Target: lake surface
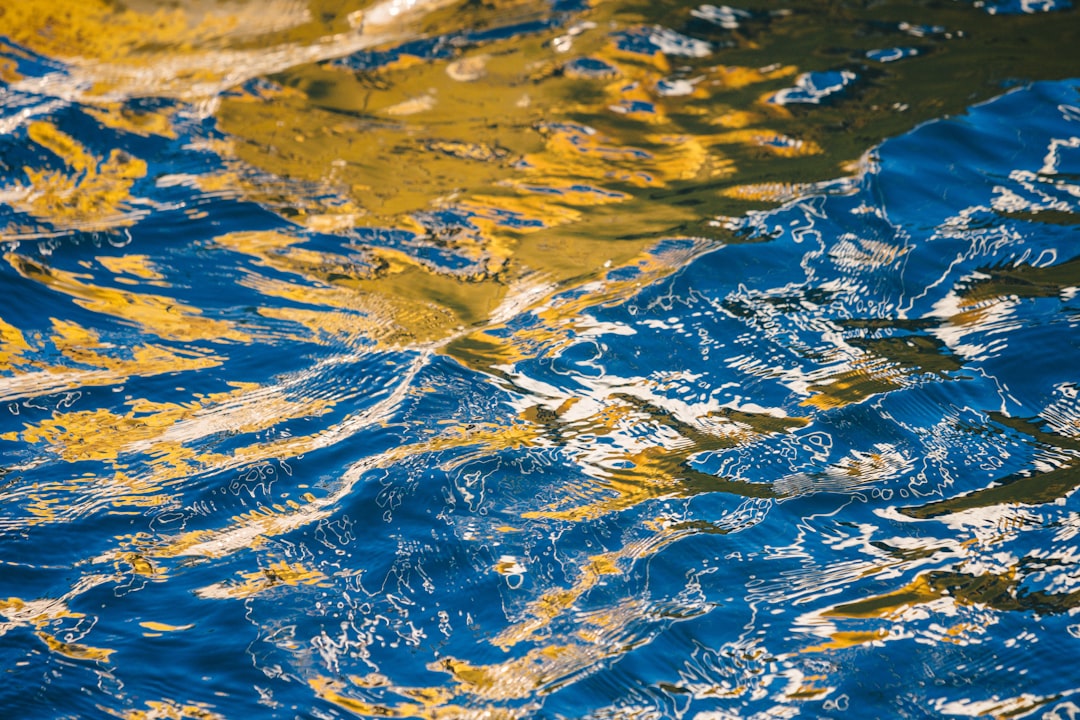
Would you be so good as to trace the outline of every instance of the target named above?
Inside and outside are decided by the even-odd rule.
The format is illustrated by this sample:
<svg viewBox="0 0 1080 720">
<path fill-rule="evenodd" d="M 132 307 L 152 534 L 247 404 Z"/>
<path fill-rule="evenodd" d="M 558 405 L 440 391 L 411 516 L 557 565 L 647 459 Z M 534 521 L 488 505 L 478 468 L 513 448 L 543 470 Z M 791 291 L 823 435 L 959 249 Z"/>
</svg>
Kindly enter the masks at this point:
<svg viewBox="0 0 1080 720">
<path fill-rule="evenodd" d="M 269 2 L 28 0 L 0 5 L 0 717 L 11 718 L 663 718 L 1076 717 L 1080 711 L 1080 331 L 1080 21 L 1068 1 L 651 3 L 274 0 Z"/>
</svg>

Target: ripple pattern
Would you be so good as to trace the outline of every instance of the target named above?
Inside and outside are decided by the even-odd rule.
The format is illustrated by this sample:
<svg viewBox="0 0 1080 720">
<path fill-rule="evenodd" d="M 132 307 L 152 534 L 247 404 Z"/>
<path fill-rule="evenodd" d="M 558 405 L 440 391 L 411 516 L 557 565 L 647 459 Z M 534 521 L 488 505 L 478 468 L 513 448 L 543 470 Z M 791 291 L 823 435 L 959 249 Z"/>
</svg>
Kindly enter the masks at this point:
<svg viewBox="0 0 1080 720">
<path fill-rule="evenodd" d="M 866 70 L 706 65 L 707 58 L 787 19 L 789 13 L 699 5 L 675 29 L 638 19 L 602 29 L 583 6 L 510 4 L 497 23 L 455 32 L 441 25 L 442 3 L 385 3 L 356 10 L 320 37 L 307 37 L 310 17 L 291 5 L 257 31 L 287 35 L 236 56 L 233 75 L 207 59 L 223 39 L 195 25 L 168 77 L 135 73 L 138 45 L 112 57 L 122 68 L 45 56 L 16 36 L 0 42 L 0 288 L 0 658 L 7 673 L 0 704 L 11 717 L 232 718 L 487 718 L 1064 717 L 1078 712 L 1080 632 L 1080 377 L 1080 251 L 1080 80 L 1035 81 L 877 144 L 834 181 L 795 176 L 771 185 L 732 180 L 750 157 L 798 162 L 827 151 L 810 133 L 796 133 L 799 112 L 831 112 L 870 90 Z M 406 92 L 379 82 L 413 66 L 465 86 L 502 73 L 500 53 L 538 88 L 549 79 L 596 85 L 560 116 L 508 124 L 503 141 L 422 119 L 480 96 Z M 863 30 L 919 38 L 900 68 L 924 61 L 953 39 L 942 27 L 891 23 Z M 676 199 L 703 184 L 714 199 L 771 200 L 774 206 L 696 218 Z M 682 103 L 748 87 L 757 97 L 705 124 Z M 515 98 L 484 96 L 483 112 L 522 113 L 545 92 L 514 78 Z M 1067 3 L 998 3 L 979 15 L 1071 10 Z M 318 126 L 277 125 L 302 92 Z M 375 104 L 358 110 L 333 82 L 371 85 Z M 530 65 L 512 47 L 570 57 Z M 281 132 L 275 144 L 243 143 L 242 124 L 254 135 Z M 401 171 L 378 164 L 388 151 L 355 147 L 390 143 Z"/>
</svg>

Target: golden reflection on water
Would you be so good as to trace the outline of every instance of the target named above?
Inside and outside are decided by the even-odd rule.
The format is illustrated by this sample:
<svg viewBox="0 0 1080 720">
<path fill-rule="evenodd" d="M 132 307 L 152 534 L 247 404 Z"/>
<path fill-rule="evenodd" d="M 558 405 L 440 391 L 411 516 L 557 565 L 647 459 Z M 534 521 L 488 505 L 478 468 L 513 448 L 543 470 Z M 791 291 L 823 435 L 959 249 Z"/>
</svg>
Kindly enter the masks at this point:
<svg viewBox="0 0 1080 720">
<path fill-rule="evenodd" d="M 146 163 L 119 149 L 113 150 L 107 160 L 94 157 L 81 145 L 49 122 L 32 122 L 27 129 L 29 138 L 64 161 L 67 166 L 65 171 L 38 170 L 27 168 L 28 186 L 14 188 L 14 207 L 51 224 L 58 231 L 76 229 L 101 230 L 132 225 L 139 216 L 130 212 L 130 190 L 135 180 L 146 175 Z M 32 233 L 32 229 L 8 228 L 9 233 L 24 235 Z"/>
<path fill-rule="evenodd" d="M 798 18 L 775 13 L 765 34 L 753 25 L 734 33 L 721 58 L 637 53 L 621 49 L 610 28 L 648 29 L 649 11 L 599 3 L 570 26 L 465 44 L 448 60 L 404 55 L 368 70 L 354 71 L 317 62 L 388 42 L 384 30 L 433 36 L 480 21 L 509 25 L 545 15 L 547 4 L 502 1 L 482 10 L 422 3 L 396 16 L 389 2 L 363 7 L 335 2 L 281 0 L 268 7 L 242 2 L 114 5 L 102 2 L 24 2 L 0 15 L 0 33 L 44 55 L 67 60 L 91 78 L 88 111 L 105 126 L 142 134 L 172 135 L 173 111 L 132 112 L 108 97 L 183 92 L 215 99 L 207 108 L 232 139 L 215 147 L 231 170 L 189 179 L 207 192 L 223 191 L 267 204 L 301 226 L 331 233 L 364 226 L 401 228 L 468 261 L 464 270 L 434 266 L 405 251 L 367 247 L 363 269 L 348 257 L 306 257 L 303 247 L 287 252 L 222 238 L 224 247 L 256 253 L 271 267 L 301 273 L 320 289 L 305 291 L 304 303 L 330 314 L 293 317 L 309 327 L 323 317 L 331 328 L 347 324 L 335 311 L 367 292 L 390 304 L 369 327 L 342 331 L 374 334 L 391 321 L 415 341 L 445 338 L 458 326 L 488 320 L 511 284 L 529 276 L 557 286 L 590 278 L 609 263 L 619 267 L 666 232 L 703 231 L 710 216 L 692 208 L 707 201 L 720 211 L 787 198 L 791 184 L 751 182 L 766 175 L 831 177 L 842 171 L 876 137 L 944 109 L 939 95 L 907 114 L 862 102 L 885 91 L 919 92 L 900 67 L 876 81 L 846 110 L 867 139 L 853 152 L 843 134 L 822 135 L 836 113 L 827 107 L 811 116 L 765 100 L 802 70 L 784 45 Z M 31 138 L 66 162 L 66 170 L 30 170 L 33 192 L 24 187 L 16 204 L 59 230 L 122 228 L 145 212 L 129 192 L 133 180 L 145 175 L 145 162 L 118 150 L 100 159 L 46 121 L 31 124 Z M 467 227 L 442 228 L 426 214 L 447 207 L 468 216 Z M 132 295 L 104 302 L 143 315 L 159 301 Z M 271 80 L 263 88 L 220 94 L 259 74 Z M 252 284 L 273 299 L 294 291 L 252 278 Z M 29 237 L 40 229 L 8 228 L 9 235 Z M 655 202 L 687 193 L 686 202 Z M 219 338 L 244 339 L 222 327 Z M 727 59 L 754 59 L 758 64 L 730 64 Z M 674 77 L 679 91 L 660 90 Z M 348 286 L 344 297 L 324 289 Z M 956 59 L 931 57 L 926 62 L 953 63 Z"/>
<path fill-rule="evenodd" d="M 327 415 L 337 403 L 296 390 L 303 377 L 273 385 L 230 381 L 222 392 L 126 399 L 123 410 L 64 410 L 1 437 L 65 462 L 69 474 L 11 498 L 23 503 L 22 527 L 65 521 L 104 507 L 115 513 L 173 503 L 177 485 L 197 473 L 289 459 L 339 442 L 383 421 L 430 355 L 439 352 L 496 378 L 527 398 L 511 424 L 455 424 L 422 441 L 400 445 L 356 465 L 323 496 L 305 493 L 234 516 L 218 528 L 118 537 L 106 558 L 124 570 L 162 581 L 175 557 L 219 558 L 266 546 L 274 538 L 327 517 L 366 472 L 455 449 L 457 466 L 507 448 L 560 446 L 584 474 L 551 506 L 522 513 L 522 521 L 590 522 L 652 501 L 718 491 L 762 502 L 822 488 L 853 491 L 908 470 L 910 462 L 885 443 L 852 452 L 814 477 L 767 484 L 697 472 L 688 462 L 697 452 L 738 447 L 807 426 L 809 419 L 767 409 L 679 404 L 660 397 L 661 381 L 632 378 L 572 395 L 530 384 L 511 369 L 522 360 L 556 357 L 589 328 L 588 310 L 625 300 L 720 243 L 736 241 L 714 218 L 788 200 L 813 181 L 846 173 L 872 142 L 991 93 L 990 83 L 973 82 L 975 95 L 951 99 L 929 77 L 963 66 L 969 78 L 994 77 L 983 61 L 992 46 L 975 31 L 965 50 L 928 57 L 939 68 L 882 72 L 844 109 L 810 114 L 766 101 L 816 60 L 794 19 L 777 14 L 766 33 L 734 33 L 734 47 L 721 58 L 632 53 L 618 47 L 611 30 L 649 27 L 661 10 L 597 2 L 562 27 L 461 44 L 448 59 L 401 55 L 374 68 L 355 70 L 323 62 L 400 38 L 444 34 L 479 20 L 507 25 L 545 15 L 547 3 L 505 2 L 457 7 L 437 1 L 391 19 L 386 7 L 331 0 L 120 5 L 96 0 L 25 0 L 0 11 L 0 34 L 36 52 L 71 63 L 71 78 L 53 78 L 56 97 L 76 98 L 102 127 L 143 137 L 176 138 L 177 110 L 133 111 L 123 100 L 154 95 L 184 98 L 228 135 L 200 145 L 221 159 L 221 170 L 154 179 L 158 188 L 187 184 L 212 197 L 253 201 L 293 223 L 296 232 L 224 232 L 213 239 L 212 252 L 245 263 L 240 283 L 264 299 L 245 324 L 204 313 L 159 255 L 103 253 L 76 271 L 55 268 L 14 249 L 3 256 L 20 277 L 98 316 L 117 319 L 145 340 L 118 348 L 81 323 L 52 317 L 47 337 L 0 321 L 0 400 L 24 400 L 64 391 L 222 367 L 236 346 L 305 340 L 333 347 L 423 351 L 382 403 L 313 433 L 270 438 L 258 434 L 289 420 Z M 451 676 L 452 687 L 396 688 L 400 705 L 367 703 L 356 690 L 391 683 L 382 677 L 308 678 L 315 694 L 353 713 L 401 717 L 512 717 L 530 713 L 493 704 L 526 698 L 631 647 L 621 635 L 646 610 L 632 603 L 591 612 L 572 638 L 548 642 L 550 625 L 571 614 L 584 594 L 692 532 L 727 532 L 655 517 L 618 549 L 589 556 L 563 586 L 544 587 L 491 643 L 502 650 L 535 642 L 525 654 L 482 667 L 448 656 L 428 669 Z M 853 341 L 820 376 L 806 378 L 808 410 L 840 408 L 901 387 L 914 375 L 955 371 L 962 364 L 946 346 L 947 334 L 1002 318 L 1013 298 L 1056 297 L 1076 276 L 1075 261 L 1042 269 L 1024 265 L 986 272 L 943 310 L 943 339 Z M 26 169 L 27 184 L 3 189 L 5 201 L 38 223 L 4 229 L 6 239 L 36 240 L 72 230 L 121 231 L 153 209 L 131 189 L 148 174 L 146 161 L 118 148 L 100 156 L 47 119 L 26 125 L 42 163 Z M 1009 610 L 1077 607 L 1079 595 L 1018 597 L 1014 569 L 983 573 L 926 571 L 898 589 L 807 616 L 823 642 L 801 648 L 811 654 L 889 641 L 912 608 L 960 604 Z M 1080 483 L 1074 453 L 1047 454 L 1059 466 L 956 498 L 935 500 L 898 511 L 913 520 L 1065 497 Z M 319 567 L 253 555 L 246 570 L 199 589 L 201 599 L 245 600 L 284 586 L 317 585 L 330 580 Z M 60 626 L 75 618 L 63 600 L 0 600 L 4 625 L 29 624 L 50 652 L 107 664 L 111 650 L 57 639 Z M 1052 448 L 1078 451 L 1075 416 L 1053 433 L 1036 421 L 993 417 Z M 862 240 L 842 249 L 845 263 L 885 267 L 903 252 Z M 217 717 L 205 706 L 161 700 L 121 717 Z M 363 244 L 350 231 L 389 227 L 408 239 L 399 246 Z M 828 695 L 825 676 L 792 677 L 791 698 Z M 1027 32 L 1059 39 L 1074 31 L 1032 17 Z M 204 440 L 223 434 L 246 436 L 229 450 L 211 451 Z M 1006 714 L 1039 706 L 1020 698 L 985 711 Z M 968 642 L 979 630 L 957 623 L 941 636 Z M 307 230 L 342 237 L 333 249 L 311 242 Z M 432 246 L 462 262 L 439 264 L 419 252 Z M 156 634 L 187 629 L 154 620 L 141 625 Z M 26 80 L 7 64 L 0 73 L 14 88 Z M 507 323 L 526 310 L 536 321 L 523 329 Z M 655 250 L 660 236 L 682 241 L 676 250 Z M 870 576 L 892 566 L 867 564 L 850 572 Z M 677 94 L 660 91 L 672 77 L 684 83 Z M 597 437 L 614 441 L 598 453 Z"/>
</svg>

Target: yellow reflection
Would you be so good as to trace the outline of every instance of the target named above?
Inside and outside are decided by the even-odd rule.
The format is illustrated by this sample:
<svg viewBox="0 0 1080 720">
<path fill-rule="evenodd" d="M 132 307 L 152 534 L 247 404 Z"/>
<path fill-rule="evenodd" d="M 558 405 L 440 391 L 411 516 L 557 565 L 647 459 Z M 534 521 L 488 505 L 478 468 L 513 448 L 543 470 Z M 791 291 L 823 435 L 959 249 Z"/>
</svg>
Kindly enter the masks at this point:
<svg viewBox="0 0 1080 720">
<path fill-rule="evenodd" d="M 30 625 L 35 628 L 35 634 L 51 651 L 68 658 L 78 660 L 87 660 L 107 662 L 113 650 L 95 647 L 72 641 L 61 641 L 49 630 L 51 626 L 59 627 L 62 622 L 67 619 L 79 620 L 85 617 L 82 613 L 72 613 L 62 599 L 45 599 L 28 601 L 15 597 L 0 600 L 0 614 L 5 620 L 0 629 L 6 624 Z"/>
<path fill-rule="evenodd" d="M 259 264 L 281 272 L 299 275 L 313 282 L 357 288 L 357 281 L 373 274 L 361 258 L 315 251 L 300 246 L 304 242 L 301 238 L 274 231 L 256 231 L 231 233 L 217 237 L 215 243 L 230 250 L 256 258 Z"/>
<path fill-rule="evenodd" d="M 116 461 L 128 445 L 158 437 L 166 427 L 174 423 L 188 411 L 181 406 L 160 407 L 146 416 L 140 416 L 133 410 L 125 415 L 119 415 L 104 409 L 59 413 L 35 426 L 28 426 L 22 432 L 5 434 L 3 439 L 33 444 L 41 442 L 57 452 L 65 462 L 77 462 L 85 460 L 101 460 Z"/>
<path fill-rule="evenodd" d="M 12 206 L 58 229 L 104 230 L 133 224 L 136 217 L 129 212 L 130 190 L 135 181 L 146 175 L 146 163 L 118 149 L 112 150 L 107 160 L 102 160 L 92 155 L 84 146 L 49 122 L 40 121 L 30 123 L 27 129 L 29 139 L 55 154 L 68 165 L 67 171 L 25 168 L 29 185 L 21 190 Z M 9 228 L 9 232 L 20 230 Z"/>
<path fill-rule="evenodd" d="M 482 707 L 467 707 L 451 703 L 449 693 L 441 688 L 391 688 L 398 694 L 413 698 L 414 702 L 405 701 L 392 705 L 370 702 L 350 695 L 340 681 L 318 676 L 308 682 L 318 697 L 359 716 L 399 718 L 423 718 L 431 720 L 511 720 L 528 715 L 528 709 L 511 709 L 492 706 Z M 362 678 L 351 678 L 354 684 L 362 688 L 366 685 Z"/>
<path fill-rule="evenodd" d="M 837 605 L 822 614 L 827 617 L 862 618 L 888 618 L 896 616 L 899 612 L 911 606 L 930 602 L 942 596 L 941 592 L 930 585 L 926 575 L 921 575 L 909 584 L 895 591 L 863 600 Z"/>
<path fill-rule="evenodd" d="M 182 703 L 169 699 L 155 700 L 145 702 L 147 710 L 116 710 L 102 706 L 98 706 L 101 710 L 124 720 L 225 720 L 224 716 L 211 710 L 212 706 L 204 703 Z"/>
<path fill-rule="evenodd" d="M 588 309 L 630 297 L 642 287 L 670 274 L 685 261 L 708 248 L 704 242 L 686 239 L 684 248 L 659 253 L 642 251 L 640 244 L 631 244 L 634 254 L 618 263 L 609 263 L 614 267 L 609 270 L 600 266 L 601 274 L 595 283 L 588 285 L 588 290 L 570 297 L 534 302 L 537 325 L 516 331 L 506 337 L 495 334 L 494 330 L 503 328 L 502 323 L 496 323 L 452 340 L 446 349 L 447 353 L 472 367 L 485 370 L 502 365 L 509 365 L 532 358 L 556 356 L 571 343 L 576 335 L 588 326 Z M 593 247 L 592 260 L 610 256 L 601 255 L 599 248 Z M 631 267 L 635 272 L 629 276 L 616 273 Z"/>
<path fill-rule="evenodd" d="M 237 599 L 248 598 L 281 585 L 316 585 L 328 580 L 322 572 L 304 567 L 301 563 L 290 563 L 280 561 L 271 564 L 259 571 L 241 574 L 242 582 L 225 582 L 198 589 L 195 593 L 202 598 Z"/>
<path fill-rule="evenodd" d="M 300 191 L 282 198 L 280 182 L 261 189 L 245 172 L 230 175 L 246 197 L 289 208 L 294 222 L 335 233 L 356 225 L 415 227 L 420 242 L 434 240 L 471 264 L 456 273 L 409 257 L 413 251 L 366 250 L 370 266 L 362 278 L 374 292 L 399 294 L 390 281 L 394 266 L 413 263 L 405 297 L 425 296 L 466 325 L 487 319 L 506 289 L 480 290 L 533 273 L 553 281 L 590 278 L 615 259 L 632 257 L 645 243 L 626 243 L 622 235 L 651 236 L 687 221 L 694 213 L 667 203 L 647 202 L 635 192 L 730 175 L 736 166 L 719 148 L 736 144 L 782 158 L 821 152 L 818 146 L 760 126 L 767 114 L 736 110 L 726 111 L 729 133 L 713 136 L 681 130 L 684 120 L 707 112 L 691 104 L 756 83 L 774 82 L 797 71 L 790 65 L 762 69 L 706 67 L 696 90 L 687 97 L 662 97 L 656 90 L 663 73 L 612 51 L 607 33 L 595 32 L 577 37 L 575 55 L 591 53 L 612 65 L 623 82 L 577 77 L 580 94 L 556 81 L 559 57 L 551 55 L 551 37 L 543 34 L 495 41 L 446 63 L 409 57 L 361 74 L 320 66 L 296 64 L 283 80 L 289 89 L 271 102 L 252 96 L 225 99 L 218 116 L 224 128 L 242 141 L 231 144 L 235 159 L 285 177 L 317 184 L 331 193 L 342 210 L 320 205 Z M 473 229 L 451 232 L 428 226 L 414 214 L 444 208 L 467 213 Z M 317 279 L 320 273 L 304 270 L 298 249 L 263 251 L 265 263 Z M 578 206 L 633 204 L 617 213 L 593 215 L 586 228 Z M 475 284 L 454 293 L 440 277 L 447 274 Z M 435 14 L 431 27 L 447 30 L 460 24 Z M 596 120 L 595 127 L 570 118 L 583 113 Z M 515 11 L 531 12 L 532 3 L 513 4 Z M 562 257 L 565 250 L 579 254 L 571 264 Z M 625 120 L 644 120 L 635 128 L 625 128 Z M 370 121 L 372 115 L 392 118 L 392 122 Z M 327 318 L 340 326 L 341 316 Z"/>
<path fill-rule="evenodd" d="M 428 665 L 429 670 L 450 674 L 454 686 L 406 687 L 391 686 L 383 677 L 373 678 L 350 677 L 353 688 L 346 687 L 342 682 L 321 676 L 312 677 L 309 683 L 318 696 L 350 711 L 364 716 L 434 718 L 515 718 L 529 715 L 536 709 L 532 706 L 508 708 L 493 703 L 526 700 L 561 680 L 589 668 L 613 652 L 622 651 L 585 644 L 561 644 L 534 648 L 521 657 L 487 665 L 476 665 L 449 656 Z M 393 704 L 377 703 L 355 697 L 367 689 L 378 687 L 410 700 Z M 459 698 L 468 701 L 463 705 L 454 703 Z"/>
<path fill-rule="evenodd" d="M 176 351 L 161 346 L 141 344 L 130 348 L 119 348 L 101 343 L 97 333 L 72 322 L 53 319 L 53 333 L 48 340 L 65 359 L 84 367 L 70 368 L 27 359 L 25 364 L 34 366 L 34 370 L 23 370 L 9 377 L 0 378 L 0 400 L 41 396 L 59 391 L 95 386 L 118 384 L 130 377 L 146 377 L 165 373 L 193 371 L 219 365 L 222 359 L 208 353 L 188 350 Z M 19 359 L 15 356 L 10 356 L 13 363 Z M 0 353 L 5 352 L 1 344 Z"/>
<path fill-rule="evenodd" d="M 478 322 L 488 316 L 506 292 L 506 286 L 496 281 L 464 284 L 460 278 L 435 273 L 405 254 L 387 248 L 369 252 L 365 261 L 343 255 L 314 252 L 299 246 L 301 239 L 278 233 L 236 233 L 219 237 L 216 242 L 231 250 L 255 257 L 260 264 L 304 278 L 305 283 L 288 282 L 251 274 L 241 283 L 269 297 L 300 302 L 320 309 L 295 309 L 268 303 L 259 313 L 267 317 L 293 320 L 308 328 L 314 337 L 337 336 L 346 339 L 361 337 L 393 346 L 442 339 L 461 324 Z"/>
<path fill-rule="evenodd" d="M 932 571 L 918 576 L 910 582 L 894 591 L 851 602 L 837 604 L 814 612 L 803 618 L 811 625 L 820 625 L 828 641 L 804 647 L 800 652 L 809 653 L 833 651 L 870 644 L 876 644 L 906 637 L 902 624 L 909 618 L 922 616 L 928 609 L 954 615 L 956 606 L 978 607 L 991 606 L 1000 610 L 1019 609 L 1021 605 L 1008 597 L 1008 589 L 1016 581 L 1011 572 L 1005 577 L 990 575 L 976 576 L 940 571 Z M 934 641 L 965 644 L 974 627 L 969 623 L 959 622 L 932 634 Z M 835 620 L 860 621 L 862 628 L 855 630 L 840 630 L 831 623 Z M 884 626 L 865 629 L 865 621 L 878 621 Z"/>
<path fill-rule="evenodd" d="M 236 330 L 230 322 L 205 318 L 199 309 L 182 303 L 172 298 L 105 287 L 85 282 L 85 276 L 49 267 L 14 253 L 8 253 L 3 258 L 21 275 L 69 297 L 80 307 L 130 322 L 149 332 L 165 339 L 187 342 L 202 340 L 220 342 L 249 342 L 252 338 L 246 333 Z"/>
<path fill-rule="evenodd" d="M 196 395 L 187 403 L 157 403 L 142 399 L 130 400 L 128 412 L 122 414 L 103 409 L 57 412 L 46 420 L 0 436 L 4 440 L 43 446 L 69 463 L 88 461 L 106 462 L 116 470 L 110 475 L 90 473 L 68 479 L 40 482 L 28 496 L 26 524 L 61 521 L 98 511 L 103 505 L 117 512 L 123 508 L 156 506 L 168 502 L 173 496 L 165 490 L 201 472 L 272 462 L 310 450 L 315 443 L 301 439 L 246 444 L 227 455 L 200 450 L 196 443 L 221 433 L 254 434 L 293 418 L 317 416 L 328 411 L 333 401 L 319 398 L 292 399 L 280 388 L 245 384 L 227 392 Z M 137 557 L 154 574 L 145 557 L 123 553 L 124 558 Z M 147 469 L 131 470 L 141 464 Z"/>
<path fill-rule="evenodd" d="M 108 661 L 109 657 L 113 650 L 93 647 L 81 644 L 61 641 L 49 634 L 44 632 L 35 633 L 48 647 L 52 651 L 69 658 L 79 660 Z"/>
<path fill-rule="evenodd" d="M 457 682 L 457 694 L 465 694 L 491 701 L 519 700 L 527 698 L 546 685 L 600 659 L 583 646 L 573 645 L 549 645 L 531 650 L 522 657 L 484 666 L 478 666 L 450 657 L 431 663 L 429 669 L 447 672 Z"/>
<path fill-rule="evenodd" d="M 532 175 L 557 178 L 574 177 L 625 184 L 640 188 L 663 187 L 673 180 L 688 180 L 694 178 L 705 165 L 706 153 L 700 142 L 693 138 L 672 136 L 655 139 L 664 143 L 654 150 L 621 144 L 587 125 L 561 124 L 544 127 L 544 152 L 525 155 L 524 162 Z"/>
<path fill-rule="evenodd" d="M 120 468 L 119 459 L 122 454 L 144 452 L 162 462 L 169 459 L 196 460 L 194 452 L 185 452 L 180 443 L 226 428 L 236 434 L 252 433 L 267 429 L 286 419 L 315 416 L 325 413 L 333 404 L 332 400 L 317 398 L 292 400 L 276 388 L 247 383 L 227 392 L 197 395 L 187 403 L 159 403 L 137 398 L 128 402 L 130 410 L 122 415 L 105 409 L 53 413 L 52 417 L 35 425 L 26 425 L 23 431 L 4 435 L 4 439 L 45 444 L 67 461 L 96 460 L 108 461 Z"/>
<path fill-rule="evenodd" d="M 824 381 L 820 381 L 809 388 L 813 394 L 799 404 L 826 410 L 860 402 L 869 397 L 902 387 L 901 380 L 905 370 L 886 360 L 870 356 L 859 358 L 844 366 Z"/>
<path fill-rule="evenodd" d="M 766 82 L 794 76 L 798 72 L 798 68 L 792 65 L 774 65 L 769 67 L 755 68 L 739 66 L 718 66 L 711 78 L 719 87 L 729 90 L 739 89 Z M 734 117 L 748 117 L 747 115 L 741 114 Z"/>
<path fill-rule="evenodd" d="M 384 32 L 401 32 L 405 20 L 446 2 L 435 0 L 418 3 L 391 23 L 369 12 L 365 31 L 354 24 L 335 0 L 206 3 L 184 0 L 163 8 L 159 3 L 136 0 L 122 5 L 105 0 L 26 0 L 7 7 L 0 17 L 0 35 L 49 57 L 70 62 L 70 80 L 56 75 L 53 85 L 90 100 L 142 95 L 170 95 L 205 99 L 249 78 L 296 64 L 340 56 L 388 39 Z M 156 132 L 161 128 L 141 126 L 136 128 Z"/>
<path fill-rule="evenodd" d="M 139 254 L 129 254 L 118 256 L 100 256 L 96 259 L 104 267 L 118 276 L 132 276 L 132 278 L 122 277 L 117 277 L 117 281 L 122 281 L 132 284 L 137 284 L 137 280 L 131 278 L 147 281 L 151 284 L 162 287 L 169 287 L 168 283 L 164 282 L 164 276 L 155 268 L 153 263 L 148 256 Z"/>
<path fill-rule="evenodd" d="M 651 526 L 653 532 L 616 550 L 592 556 L 578 571 L 578 575 L 571 586 L 566 588 L 552 588 L 528 604 L 523 619 L 499 633 L 491 642 L 498 647 L 507 649 L 521 642 L 533 640 L 557 618 L 570 611 L 580 598 L 609 575 L 619 575 L 636 563 L 658 552 L 661 548 L 686 536 L 690 531 L 660 523 Z M 619 630 L 631 619 L 639 616 L 640 609 L 631 604 L 617 612 L 593 616 L 591 623 L 604 631 L 600 633 L 586 633 L 578 636 L 588 641 L 592 652 L 597 652 L 604 645 L 602 641 L 606 635 Z"/>
<path fill-rule="evenodd" d="M 786 202 L 799 196 L 810 188 L 808 184 L 786 183 L 752 183 L 750 184 L 738 185 L 726 188 L 721 192 L 723 196 L 735 199 L 769 203 L 777 203 Z"/>
<path fill-rule="evenodd" d="M 800 140 L 764 129 L 739 129 L 706 138 L 716 145 L 742 145 L 761 149 L 779 157 L 799 157 L 822 154 L 822 147 L 815 142 L 808 140 Z"/>
<path fill-rule="evenodd" d="M 802 652 L 809 653 L 843 649 L 881 641 L 888 637 L 889 631 L 882 629 L 867 631 L 838 631 L 831 633 L 829 641 L 803 648 Z"/>
<path fill-rule="evenodd" d="M 13 60 L 9 58 L 4 58 L 0 60 L 0 81 L 7 83 L 13 83 L 23 79 L 17 68 L 17 63 Z M 0 43 L 0 50 L 7 52 L 9 47 L 6 43 Z"/>
<path fill-rule="evenodd" d="M 151 111 L 139 111 L 119 102 L 107 102 L 95 107 L 83 107 L 84 111 L 104 126 L 112 129 L 145 137 L 154 136 L 176 139 L 176 134 L 172 126 L 173 109 L 166 109 Z"/>
<path fill-rule="evenodd" d="M 18 366 L 23 366 L 27 362 L 24 358 L 24 354 L 30 351 L 31 347 L 27 342 L 22 332 L 16 327 L 5 322 L 0 317 L 0 372 L 6 372 L 12 370 Z"/>
<path fill-rule="evenodd" d="M 222 22 L 222 17 L 209 16 L 193 28 L 188 16 L 180 7 L 164 8 L 143 12 L 124 8 L 106 0 L 24 0 L 7 7 L 0 17 L 0 33 L 47 56 L 63 58 L 77 50 L 83 57 L 109 60 L 135 55 L 145 48 L 155 46 L 179 46 L 218 35 L 237 23 Z M 39 32 L 41 27 L 49 27 L 50 33 Z M 284 10 L 288 3 L 277 3 Z M 249 23 L 257 18 L 245 18 Z"/>
<path fill-rule="evenodd" d="M 480 424 L 467 427 L 453 427 L 430 440 L 398 447 L 359 463 L 348 471 L 333 492 L 320 498 L 307 494 L 302 497 L 303 503 L 290 500 L 283 505 L 263 508 L 233 517 L 228 525 L 215 530 L 197 530 L 184 532 L 172 537 L 147 543 L 143 538 L 132 538 L 129 549 L 150 557 L 202 556 L 219 557 L 244 549 L 258 547 L 266 540 L 316 522 L 329 515 L 336 503 L 348 494 L 364 473 L 373 469 L 390 466 L 415 455 L 439 452 L 447 449 L 475 446 L 479 448 L 474 454 L 461 456 L 454 463 L 461 464 L 496 449 L 521 447 L 529 444 L 535 436 L 535 430 L 524 424 L 507 426 Z M 294 457 L 333 444 L 368 424 L 382 421 L 377 408 L 374 412 L 344 420 L 338 427 L 308 436 L 295 436 L 263 443 L 255 443 L 237 449 L 232 456 L 199 456 L 205 467 L 236 467 L 269 459 Z M 392 408 L 400 399 L 393 394 L 385 403 Z M 402 393 L 408 389 L 408 375 L 400 387 Z"/>
</svg>

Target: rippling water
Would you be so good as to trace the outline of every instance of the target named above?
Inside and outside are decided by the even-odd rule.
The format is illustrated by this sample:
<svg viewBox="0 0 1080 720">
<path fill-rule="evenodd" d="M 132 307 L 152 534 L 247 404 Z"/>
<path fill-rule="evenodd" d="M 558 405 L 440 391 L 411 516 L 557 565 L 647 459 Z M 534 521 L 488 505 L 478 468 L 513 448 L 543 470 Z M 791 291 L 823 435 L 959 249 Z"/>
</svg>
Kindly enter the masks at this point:
<svg viewBox="0 0 1080 720">
<path fill-rule="evenodd" d="M 0 7 L 0 661 L 0 716 L 15 718 L 436 718 L 1075 717 L 1080 689 L 1080 373 L 1080 81 L 1075 78 L 1076 13 L 1068 2 L 664 4 L 504 1 L 181 3 L 25 0 Z"/>
</svg>

